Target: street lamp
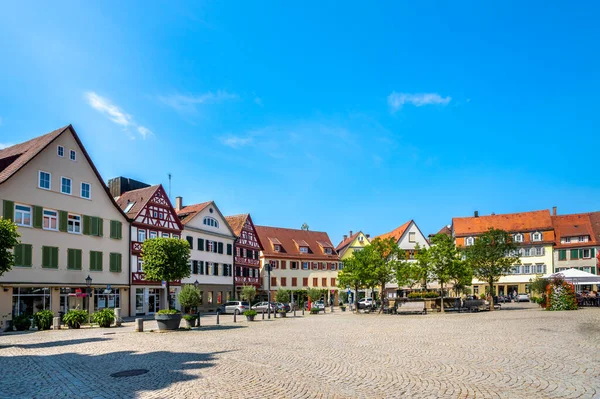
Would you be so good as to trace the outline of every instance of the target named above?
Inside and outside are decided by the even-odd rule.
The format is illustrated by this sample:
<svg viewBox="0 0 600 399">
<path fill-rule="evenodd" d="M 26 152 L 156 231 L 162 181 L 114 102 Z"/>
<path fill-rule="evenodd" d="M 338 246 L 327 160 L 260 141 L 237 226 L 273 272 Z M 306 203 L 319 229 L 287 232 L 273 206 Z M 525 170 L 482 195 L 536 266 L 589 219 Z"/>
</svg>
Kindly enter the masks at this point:
<svg viewBox="0 0 600 399">
<path fill-rule="evenodd" d="M 193 284 L 196 289 L 198 289 L 198 288 L 200 284 L 197 279 Z"/>
<path fill-rule="evenodd" d="M 270 319 L 271 311 L 271 282 L 270 278 L 271 268 L 271 264 L 269 263 L 268 262 L 265 266 L 268 276 L 268 307 L 267 305 L 268 313 L 268 319 Z"/>
<path fill-rule="evenodd" d="M 91 287 L 92 279 L 89 274 L 85 280 L 86 284 L 86 285 L 88 288 Z"/>
</svg>

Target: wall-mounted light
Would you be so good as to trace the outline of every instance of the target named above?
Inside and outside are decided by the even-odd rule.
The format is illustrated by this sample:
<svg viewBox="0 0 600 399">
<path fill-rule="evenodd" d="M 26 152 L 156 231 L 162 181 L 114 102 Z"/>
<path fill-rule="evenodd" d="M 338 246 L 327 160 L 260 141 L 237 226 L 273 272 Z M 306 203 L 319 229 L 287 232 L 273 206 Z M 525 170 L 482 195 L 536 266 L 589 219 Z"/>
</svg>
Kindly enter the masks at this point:
<svg viewBox="0 0 600 399">
<path fill-rule="evenodd" d="M 9 290 L 9 288 L 5 287 L 3 287 L 3 291 L 6 292 L 10 291 Z"/>
</svg>

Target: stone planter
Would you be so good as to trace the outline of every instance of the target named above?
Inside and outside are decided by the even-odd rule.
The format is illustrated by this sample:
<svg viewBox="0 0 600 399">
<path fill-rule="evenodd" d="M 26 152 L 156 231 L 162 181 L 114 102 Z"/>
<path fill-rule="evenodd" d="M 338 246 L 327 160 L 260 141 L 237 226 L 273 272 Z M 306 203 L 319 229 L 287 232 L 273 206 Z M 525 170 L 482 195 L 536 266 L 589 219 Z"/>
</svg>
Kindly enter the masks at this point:
<svg viewBox="0 0 600 399">
<path fill-rule="evenodd" d="M 287 317 L 287 313 L 285 312 L 278 312 L 278 313 L 281 318 L 285 318 Z"/>
<path fill-rule="evenodd" d="M 246 316 L 246 320 L 250 322 L 253 321 L 254 321 L 255 316 L 254 315 L 252 316 Z"/>
<path fill-rule="evenodd" d="M 186 320 L 185 319 L 185 324 L 186 328 L 185 326 L 186 329 L 190 329 L 195 326 L 195 320 L 190 320 L 192 321 Z"/>
<path fill-rule="evenodd" d="M 343 306 L 339 308 L 342 310 L 340 311 L 345 312 L 346 311 L 346 307 L 344 306 Z"/>
<path fill-rule="evenodd" d="M 155 319 L 158 325 L 159 331 L 174 330 L 179 328 L 182 317 L 183 316 L 179 313 L 175 314 L 156 314 Z"/>
</svg>

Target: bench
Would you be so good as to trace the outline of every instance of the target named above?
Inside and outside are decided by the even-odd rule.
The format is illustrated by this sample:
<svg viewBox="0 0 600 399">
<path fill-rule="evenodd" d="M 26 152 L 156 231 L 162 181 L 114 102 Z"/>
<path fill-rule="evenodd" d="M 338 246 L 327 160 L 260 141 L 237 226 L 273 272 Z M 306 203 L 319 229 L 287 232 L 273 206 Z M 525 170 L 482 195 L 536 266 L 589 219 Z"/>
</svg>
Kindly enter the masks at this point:
<svg viewBox="0 0 600 399">
<path fill-rule="evenodd" d="M 425 301 L 408 301 L 404 302 L 397 302 L 396 313 L 398 314 L 411 313 L 415 313 L 426 314 Z"/>
</svg>

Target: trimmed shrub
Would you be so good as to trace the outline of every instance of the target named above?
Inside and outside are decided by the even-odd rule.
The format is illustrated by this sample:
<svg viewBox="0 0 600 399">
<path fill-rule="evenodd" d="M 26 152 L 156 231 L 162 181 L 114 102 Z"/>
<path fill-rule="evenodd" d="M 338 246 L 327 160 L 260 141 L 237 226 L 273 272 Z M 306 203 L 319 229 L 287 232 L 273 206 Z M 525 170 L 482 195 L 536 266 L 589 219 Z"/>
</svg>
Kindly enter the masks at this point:
<svg viewBox="0 0 600 399">
<path fill-rule="evenodd" d="M 52 323 L 54 316 L 53 312 L 49 310 L 44 310 L 37 312 L 33 317 L 35 325 L 37 326 L 39 330 L 49 330 L 52 325 Z"/>
<path fill-rule="evenodd" d="M 92 318 L 94 323 L 98 323 L 99 327 L 105 328 L 109 328 L 114 321 L 115 320 L 114 309 L 110 308 L 105 308 L 93 314 Z"/>
<path fill-rule="evenodd" d="M 63 317 L 63 322 L 70 327 L 74 328 L 78 328 L 83 324 L 87 323 L 89 319 L 89 315 L 87 311 L 74 309 L 68 311 Z"/>
<path fill-rule="evenodd" d="M 25 331 L 30 329 L 31 325 L 32 324 L 29 316 L 25 315 L 18 315 L 20 316 L 16 316 L 13 320 L 13 325 L 16 329 L 18 331 Z"/>
</svg>

